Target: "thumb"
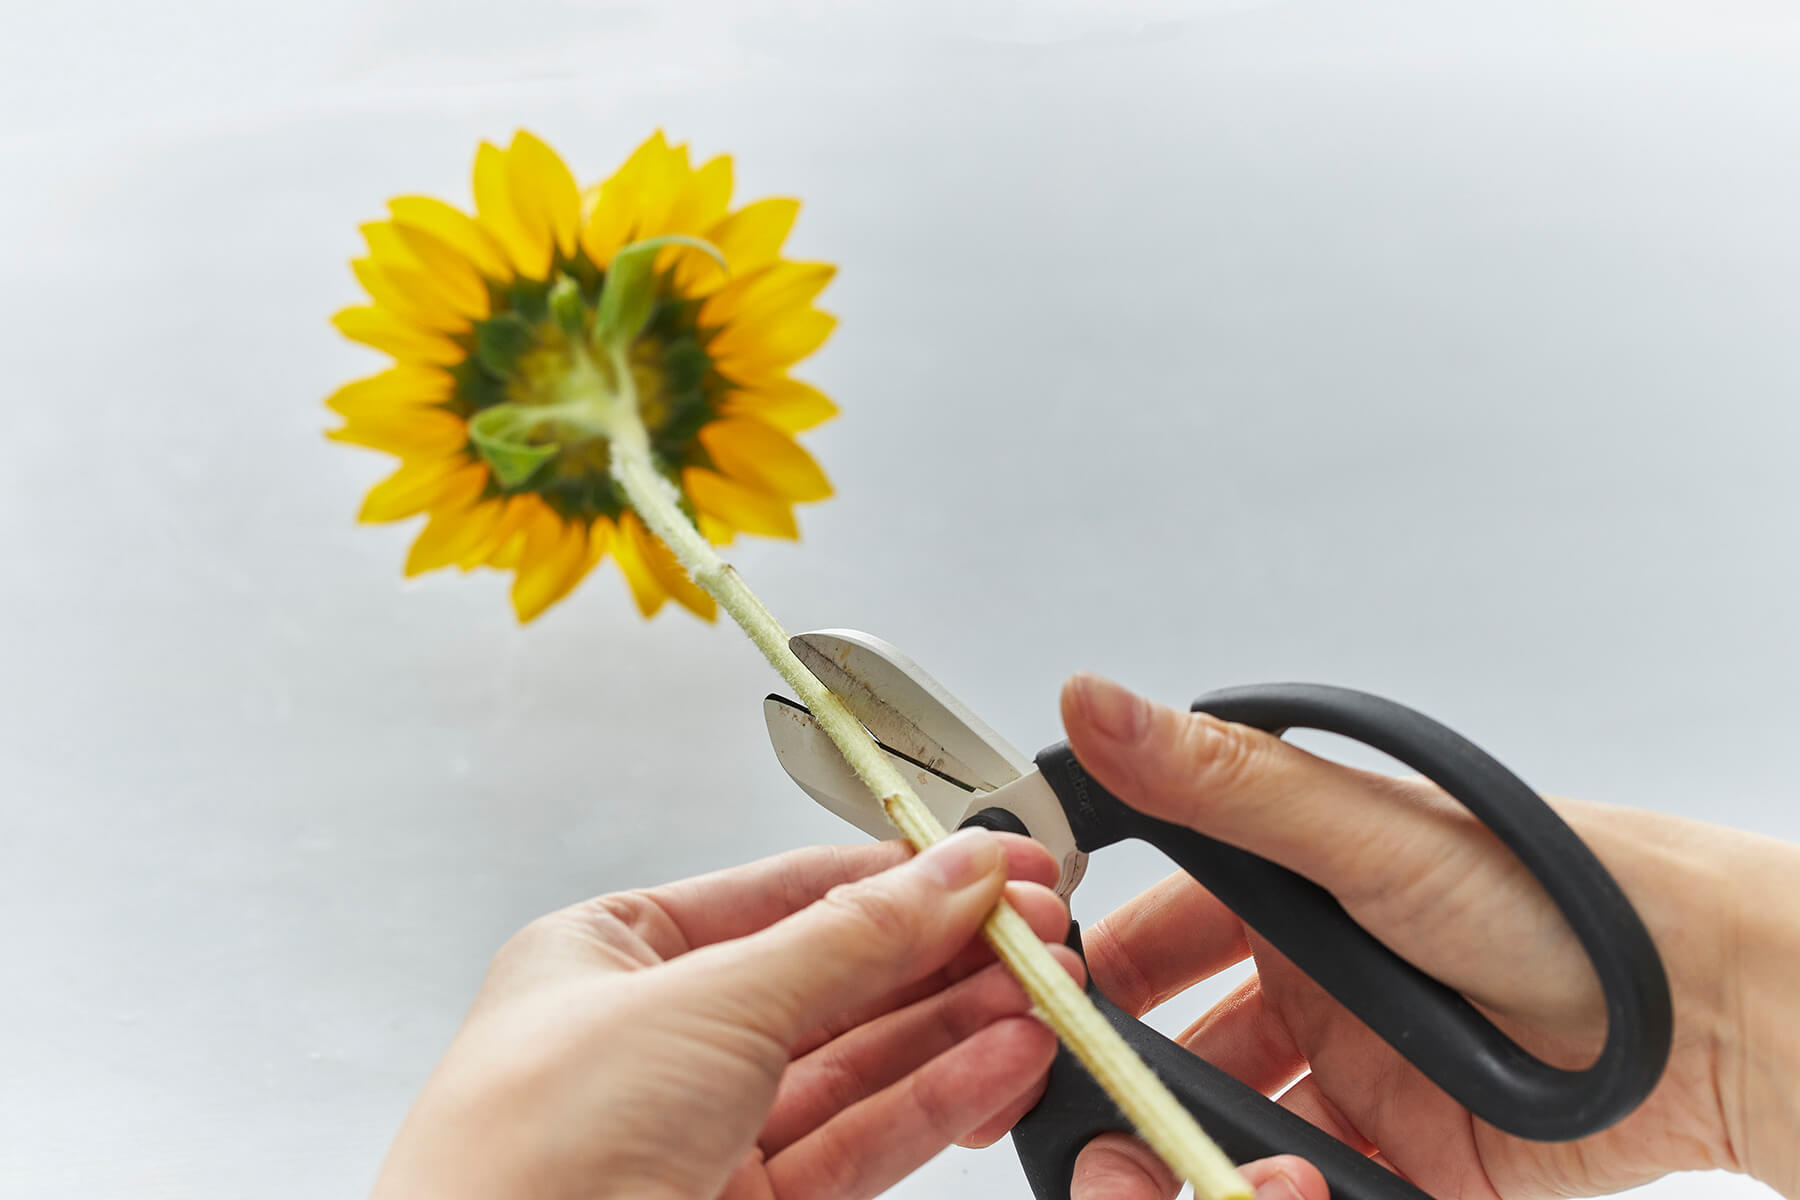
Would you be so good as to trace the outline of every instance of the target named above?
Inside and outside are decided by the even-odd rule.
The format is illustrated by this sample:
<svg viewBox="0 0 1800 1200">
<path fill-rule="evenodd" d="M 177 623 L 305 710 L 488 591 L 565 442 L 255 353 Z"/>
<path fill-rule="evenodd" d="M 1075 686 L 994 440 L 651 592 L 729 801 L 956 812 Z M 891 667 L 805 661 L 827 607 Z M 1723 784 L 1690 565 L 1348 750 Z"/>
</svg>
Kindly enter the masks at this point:
<svg viewBox="0 0 1800 1200">
<path fill-rule="evenodd" d="M 731 963 L 725 965 L 748 1019 L 767 1034 L 789 1045 L 839 1012 L 865 1005 L 944 966 L 974 935 L 1001 898 L 1006 881 L 1005 853 L 998 840 L 986 830 L 974 828 L 956 833 L 892 869 L 832 888 L 818 901 L 758 933 L 729 943 Z"/>
<path fill-rule="evenodd" d="M 1182 712 L 1157 704 L 1097 675 L 1082 673 L 1069 680 L 1062 691 L 1062 715 L 1075 756 L 1094 778 L 1132 808 L 1262 855 L 1314 880 L 1343 897 L 1362 880 L 1379 877 L 1396 856 L 1395 829 L 1419 829 L 1419 804 L 1400 784 L 1315 757 L 1267 733 L 1202 714 Z"/>
</svg>

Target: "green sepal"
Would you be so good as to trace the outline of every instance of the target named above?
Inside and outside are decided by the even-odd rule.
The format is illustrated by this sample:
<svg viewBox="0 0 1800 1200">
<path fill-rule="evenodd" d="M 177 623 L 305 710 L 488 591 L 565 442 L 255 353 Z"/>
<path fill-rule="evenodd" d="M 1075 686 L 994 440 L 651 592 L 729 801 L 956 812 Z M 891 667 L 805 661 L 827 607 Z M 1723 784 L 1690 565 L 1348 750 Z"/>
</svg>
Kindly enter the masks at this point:
<svg viewBox="0 0 1800 1200">
<path fill-rule="evenodd" d="M 664 389 L 673 393 L 699 392 L 711 367 L 711 359 L 690 333 L 683 334 L 664 343 L 662 366 L 664 374 Z"/>
<path fill-rule="evenodd" d="M 487 319 L 477 325 L 475 331 L 475 359 L 488 371 L 503 378 L 512 377 L 518 359 L 534 342 L 532 326 L 516 314 L 508 313 Z"/>
<path fill-rule="evenodd" d="M 470 439 L 492 470 L 502 487 L 512 488 L 523 484 L 546 461 L 562 450 L 558 443 L 534 444 L 528 441 L 531 430 L 539 418 L 529 408 L 507 403 L 486 409 L 475 415 L 468 425 Z"/>
<path fill-rule="evenodd" d="M 548 294 L 548 305 L 551 316 L 569 338 L 579 340 L 585 336 L 585 308 L 579 286 L 573 278 L 560 274 Z"/>
<path fill-rule="evenodd" d="M 710 256 L 724 269 L 729 269 L 722 254 L 712 243 L 688 235 L 670 234 L 631 243 L 615 253 L 607 267 L 592 336 L 596 345 L 605 351 L 619 351 L 629 346 L 643 329 L 655 306 L 653 267 L 657 254 L 668 246 L 679 245 L 702 251 Z"/>
</svg>

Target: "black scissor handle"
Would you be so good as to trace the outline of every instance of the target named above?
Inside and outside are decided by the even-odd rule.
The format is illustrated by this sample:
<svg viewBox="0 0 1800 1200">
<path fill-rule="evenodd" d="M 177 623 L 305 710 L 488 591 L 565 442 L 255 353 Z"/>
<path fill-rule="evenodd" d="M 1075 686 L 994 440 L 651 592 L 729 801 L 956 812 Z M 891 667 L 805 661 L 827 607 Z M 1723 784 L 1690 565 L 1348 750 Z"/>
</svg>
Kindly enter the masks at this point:
<svg viewBox="0 0 1800 1200">
<path fill-rule="evenodd" d="M 1462 1105 L 1505 1132 L 1536 1140 L 1571 1140 L 1602 1130 L 1632 1111 L 1654 1087 L 1668 1058 L 1672 1025 L 1671 997 L 1659 955 L 1639 916 L 1598 859 L 1534 792 L 1498 762 L 1452 730 L 1400 704 L 1348 689 L 1302 684 L 1277 684 L 1228 689 L 1202 696 L 1193 709 L 1273 733 L 1300 726 L 1348 736 L 1405 763 L 1444 789 L 1493 831 L 1542 884 L 1586 951 L 1604 991 L 1608 1024 L 1604 1046 L 1591 1066 L 1577 1070 L 1560 1069 L 1535 1058 L 1502 1033 L 1464 998 L 1403 960 L 1354 922 L 1330 893 L 1305 878 L 1256 855 L 1129 808 L 1087 776 L 1065 743 L 1042 752 L 1037 763 L 1063 802 L 1080 848 L 1089 852 L 1131 836 L 1156 845 Z"/>
<path fill-rule="evenodd" d="M 1090 979 L 1086 992 L 1100 1013 L 1156 1072 L 1175 1097 L 1201 1120 L 1206 1132 L 1235 1163 L 1281 1153 L 1301 1155 L 1319 1169 L 1328 1184 L 1331 1200 L 1429 1200 L 1425 1193 L 1387 1169 L 1131 1016 L 1103 995 Z M 1103 1132 L 1131 1130 L 1127 1118 L 1066 1048 L 1058 1048 L 1043 1099 L 1011 1132 L 1030 1187 L 1040 1200 L 1067 1200 L 1076 1158 L 1089 1141 Z M 1082 951 L 1079 926 L 1072 922 L 1067 944 Z"/>
</svg>

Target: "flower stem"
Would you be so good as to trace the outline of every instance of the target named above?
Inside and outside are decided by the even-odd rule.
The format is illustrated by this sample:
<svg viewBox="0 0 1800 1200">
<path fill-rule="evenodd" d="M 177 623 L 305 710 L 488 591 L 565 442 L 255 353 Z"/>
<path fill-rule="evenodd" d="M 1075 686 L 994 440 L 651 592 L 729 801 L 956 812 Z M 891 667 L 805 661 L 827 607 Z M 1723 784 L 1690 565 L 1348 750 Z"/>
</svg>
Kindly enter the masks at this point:
<svg viewBox="0 0 1800 1200">
<path fill-rule="evenodd" d="M 611 410 L 608 431 L 612 477 L 650 530 L 663 541 L 694 579 L 738 624 L 814 716 L 916 851 L 946 837 L 946 831 L 905 782 L 863 726 L 790 650 L 786 631 L 730 565 L 722 560 L 682 511 L 673 485 L 655 469 L 647 435 L 633 397 L 625 393 Z M 983 925 L 986 940 L 1022 984 L 1045 1020 L 1170 1168 L 1194 1186 L 1196 1200 L 1251 1200 L 1253 1192 L 1232 1164 L 1088 1000 L 1016 911 L 1002 900 Z M 615 355 L 615 376 L 629 389 L 630 372 Z"/>
</svg>

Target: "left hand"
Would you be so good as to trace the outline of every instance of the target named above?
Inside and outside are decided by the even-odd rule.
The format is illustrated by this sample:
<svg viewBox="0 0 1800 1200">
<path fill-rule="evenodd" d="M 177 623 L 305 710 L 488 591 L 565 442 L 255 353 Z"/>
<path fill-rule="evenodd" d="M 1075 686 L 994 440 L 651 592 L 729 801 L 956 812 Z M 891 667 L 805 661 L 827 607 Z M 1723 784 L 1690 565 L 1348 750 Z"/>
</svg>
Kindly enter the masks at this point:
<svg viewBox="0 0 1800 1200">
<path fill-rule="evenodd" d="M 1028 998 L 976 935 L 1003 892 L 1079 982 L 1081 963 L 1062 945 L 1068 910 L 1048 887 L 1058 871 L 1048 852 L 1028 839 L 971 829 L 911 858 L 902 843 L 804 850 L 652 890 L 604 896 L 540 918 L 502 948 L 466 1022 L 405 1123 L 374 1190 L 376 1199 L 531 1196 L 536 1200 L 621 1195 L 669 1200 L 786 1200 L 875 1196 L 956 1140 L 980 1145 L 998 1138 L 1037 1098 L 1056 1047 L 1054 1035 L 1028 1014 Z"/>
</svg>

